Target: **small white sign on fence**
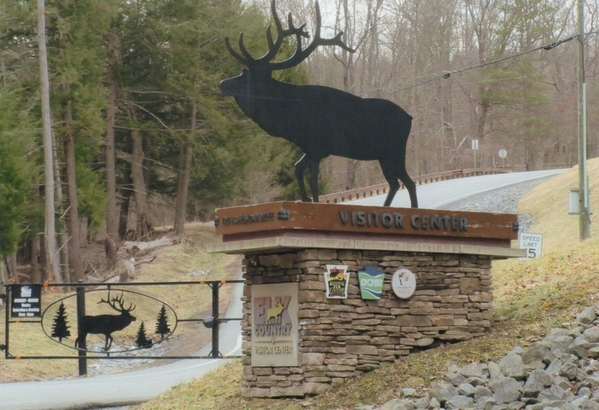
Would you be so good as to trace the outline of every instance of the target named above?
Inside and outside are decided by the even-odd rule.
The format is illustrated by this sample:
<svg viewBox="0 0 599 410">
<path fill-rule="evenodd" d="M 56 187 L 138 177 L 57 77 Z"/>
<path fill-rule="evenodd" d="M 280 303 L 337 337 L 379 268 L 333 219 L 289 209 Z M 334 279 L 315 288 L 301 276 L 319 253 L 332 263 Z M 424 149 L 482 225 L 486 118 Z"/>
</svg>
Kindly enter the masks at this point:
<svg viewBox="0 0 599 410">
<path fill-rule="evenodd" d="M 528 233 L 520 233 L 519 238 L 519 247 L 526 250 L 526 258 L 537 258 L 541 256 L 542 250 L 542 241 L 543 237 L 542 234 Z"/>
</svg>

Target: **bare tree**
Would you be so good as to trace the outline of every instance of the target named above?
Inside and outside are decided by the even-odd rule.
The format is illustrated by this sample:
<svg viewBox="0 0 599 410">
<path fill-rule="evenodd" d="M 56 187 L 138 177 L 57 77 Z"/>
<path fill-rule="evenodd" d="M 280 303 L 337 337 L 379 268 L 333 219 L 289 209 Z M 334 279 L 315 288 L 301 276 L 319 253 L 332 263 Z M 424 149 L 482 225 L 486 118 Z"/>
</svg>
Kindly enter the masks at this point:
<svg viewBox="0 0 599 410">
<path fill-rule="evenodd" d="M 180 163 L 178 172 L 177 191 L 175 210 L 175 215 L 174 228 L 177 235 L 181 235 L 184 234 L 184 228 L 187 212 L 187 200 L 191 169 L 192 149 L 188 142 L 183 141 L 181 145 L 180 159 Z M 195 137 L 195 133 L 197 117 L 197 104 L 193 103 L 192 108 L 189 141 L 193 141 Z"/>
<path fill-rule="evenodd" d="M 147 186 L 144 168 L 144 161 L 146 157 L 144 150 L 142 133 L 140 129 L 135 128 L 131 130 L 132 150 L 130 161 L 131 177 L 133 184 L 136 219 L 136 238 L 140 240 L 149 238 L 153 224 L 150 213 L 147 197 Z M 138 124 L 138 117 L 137 108 L 132 104 L 127 104 L 127 113 L 129 118 L 134 124 Z"/>
<path fill-rule="evenodd" d="M 119 60 L 119 49 L 120 45 L 118 36 L 114 27 L 107 35 L 107 47 L 108 51 L 107 66 L 107 101 L 106 124 L 105 157 L 106 155 L 106 182 L 108 201 L 106 219 L 106 229 L 108 238 L 114 243 L 118 243 L 119 237 L 118 229 L 119 227 L 119 220 L 117 212 L 116 183 L 116 165 L 115 142 L 115 121 L 117 106 L 117 80 L 115 72 L 117 64 Z M 116 259 L 112 261 L 108 261 L 110 265 L 116 263 Z"/>
<path fill-rule="evenodd" d="M 45 0 L 38 0 L 38 39 L 40 70 L 41 96 L 42 108 L 43 136 L 45 171 L 45 239 L 47 259 L 47 268 L 49 272 L 49 276 L 54 278 L 57 283 L 63 283 L 56 246 L 55 213 L 54 188 L 53 146 L 52 139 L 52 126 L 50 106 L 50 92 L 47 57 L 46 40 L 45 11 Z"/>
<path fill-rule="evenodd" d="M 66 133 L 63 141 L 65 161 L 65 170 L 67 182 L 67 204 L 68 206 L 66 214 L 67 230 L 70 238 L 67 244 L 68 254 L 68 267 L 67 274 L 70 274 L 70 281 L 83 280 L 83 268 L 80 250 L 81 245 L 80 240 L 80 227 L 76 175 L 75 142 L 74 132 L 72 129 L 72 107 L 71 100 L 69 99 L 63 103 L 63 119 L 66 129 Z M 68 95 L 68 90 L 69 86 L 65 84 L 65 94 Z"/>
</svg>

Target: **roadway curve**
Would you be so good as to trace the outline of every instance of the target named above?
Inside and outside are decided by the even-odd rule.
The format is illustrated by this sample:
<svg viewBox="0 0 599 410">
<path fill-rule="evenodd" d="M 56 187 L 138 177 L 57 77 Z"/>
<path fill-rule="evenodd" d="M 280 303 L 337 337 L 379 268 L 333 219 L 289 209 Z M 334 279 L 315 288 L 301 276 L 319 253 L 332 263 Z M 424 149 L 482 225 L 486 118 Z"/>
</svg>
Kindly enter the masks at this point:
<svg viewBox="0 0 599 410">
<path fill-rule="evenodd" d="M 418 200 L 420 208 L 431 209 L 444 209 L 452 203 L 483 193 L 530 181 L 548 178 L 558 174 L 564 171 L 562 168 L 558 170 L 549 170 L 487 175 L 472 177 L 447 180 L 418 186 L 417 191 Z M 347 202 L 356 205 L 365 205 L 382 206 L 387 194 L 360 199 Z M 396 194 L 391 206 L 396 207 L 410 207 L 410 202 L 407 190 L 403 189 Z"/>
<path fill-rule="evenodd" d="M 184 360 L 158 367 L 131 372 L 82 378 L 39 382 L 5 383 L 0 385 L 0 409 L 20 410 L 73 409 L 83 409 L 104 406 L 117 406 L 147 401 L 161 394 L 176 385 L 190 381 L 223 364 L 227 361 L 219 359 Z M 418 186 L 419 203 L 421 208 L 442 209 L 452 203 L 479 194 L 525 182 L 552 177 L 563 170 L 552 170 L 479 176 L 475 177 L 455 179 Z M 241 346 L 240 327 L 238 322 L 232 321 L 221 325 L 220 349 L 226 355 L 239 355 Z M 241 305 L 242 285 L 238 283 L 235 287 L 226 317 L 241 317 Z M 386 195 L 380 195 L 353 201 L 352 204 L 371 205 L 382 205 Z M 409 207 L 409 198 L 406 190 L 401 190 L 395 197 L 392 207 Z M 209 346 L 196 354 L 207 355 L 210 350 Z"/>
</svg>

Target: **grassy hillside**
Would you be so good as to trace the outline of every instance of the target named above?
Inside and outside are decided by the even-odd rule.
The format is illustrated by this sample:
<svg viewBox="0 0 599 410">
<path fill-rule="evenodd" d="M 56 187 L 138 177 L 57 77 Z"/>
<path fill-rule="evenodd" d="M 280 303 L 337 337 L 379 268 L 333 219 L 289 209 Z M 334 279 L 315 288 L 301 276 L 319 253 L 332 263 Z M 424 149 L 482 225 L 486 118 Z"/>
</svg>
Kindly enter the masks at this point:
<svg viewBox="0 0 599 410">
<path fill-rule="evenodd" d="M 539 185 L 526 195 L 519 203 L 519 212 L 528 212 L 537 223 L 533 229 L 534 233 L 544 233 L 544 246 L 547 252 L 564 251 L 576 247 L 580 244 L 579 237 L 579 215 L 568 215 L 568 195 L 570 188 L 578 188 L 579 183 L 578 176 L 578 166 L 552 178 L 549 182 Z M 588 170 L 591 205 L 591 240 L 599 234 L 599 182 L 599 157 L 588 162 Z"/>
<path fill-rule="evenodd" d="M 578 172 L 576 168 L 555 177 L 531 191 L 521 202 L 519 212 L 528 212 L 537 223 L 530 231 L 544 234 L 543 257 L 527 261 L 516 260 L 496 261 L 492 267 L 495 292 L 495 327 L 489 335 L 462 343 L 449 345 L 412 355 L 393 364 L 386 365 L 324 395 L 304 400 L 286 400 L 244 399 L 239 396 L 242 368 L 237 360 L 192 383 L 179 386 L 155 400 L 137 407 L 136 410 L 170 409 L 200 409 L 204 410 L 253 409 L 351 409 L 358 403 L 381 404 L 393 397 L 399 397 L 402 388 L 411 387 L 422 389 L 446 372 L 448 363 L 464 364 L 470 361 L 487 361 L 499 358 L 515 345 L 527 346 L 543 336 L 549 329 L 568 323 L 578 311 L 597 300 L 596 279 L 599 274 L 599 228 L 596 214 L 592 216 L 591 238 L 580 244 L 578 237 L 578 217 L 567 213 L 567 197 L 569 188 L 578 187 Z M 589 179 L 592 192 L 599 193 L 599 158 L 589 162 Z M 596 197 L 592 198 L 591 209 L 598 209 L 599 202 Z"/>
</svg>

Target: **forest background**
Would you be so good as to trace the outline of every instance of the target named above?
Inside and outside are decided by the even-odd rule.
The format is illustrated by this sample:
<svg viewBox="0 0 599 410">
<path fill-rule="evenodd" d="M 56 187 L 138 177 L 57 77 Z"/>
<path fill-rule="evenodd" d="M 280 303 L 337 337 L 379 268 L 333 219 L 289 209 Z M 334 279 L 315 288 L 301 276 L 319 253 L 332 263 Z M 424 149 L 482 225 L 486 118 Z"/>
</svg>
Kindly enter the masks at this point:
<svg viewBox="0 0 599 410">
<path fill-rule="evenodd" d="M 168 225 L 183 236 L 186 222 L 211 220 L 215 208 L 298 197 L 292 165 L 302 155 L 294 145 L 261 132 L 218 88 L 219 80 L 240 74 L 240 64 L 226 51 L 224 38 L 244 33 L 244 43 L 253 56 L 267 52 L 266 28 L 272 19 L 269 0 L 5 0 L 0 2 L 0 283 L 20 281 L 69 283 L 84 279 L 87 267 L 80 256 L 86 243 L 104 241 L 108 252 L 124 240 L 152 240 L 157 227 Z M 504 167 L 517 171 L 571 166 L 577 163 L 577 41 L 583 41 L 588 115 L 588 157 L 598 157 L 599 87 L 598 1 L 585 0 L 585 34 L 577 37 L 575 0 L 321 0 L 324 37 L 343 31 L 343 41 L 357 50 L 353 53 L 331 47 L 318 48 L 302 66 L 275 74 L 282 81 L 333 86 L 364 97 L 386 98 L 395 102 L 415 117 L 407 151 L 408 172 L 414 176 L 454 169 L 478 167 Z M 322 162 L 320 180 L 324 193 L 384 182 L 378 164 L 331 157 Z M 278 0 L 276 6 L 280 16 L 290 12 L 296 25 L 306 24 L 311 33 L 316 20 L 313 0 Z M 280 59 L 292 54 L 296 44 L 286 43 Z M 501 148 L 507 151 L 507 159 L 498 158 Z M 473 140 L 479 141 L 475 157 L 472 148 Z"/>
</svg>

